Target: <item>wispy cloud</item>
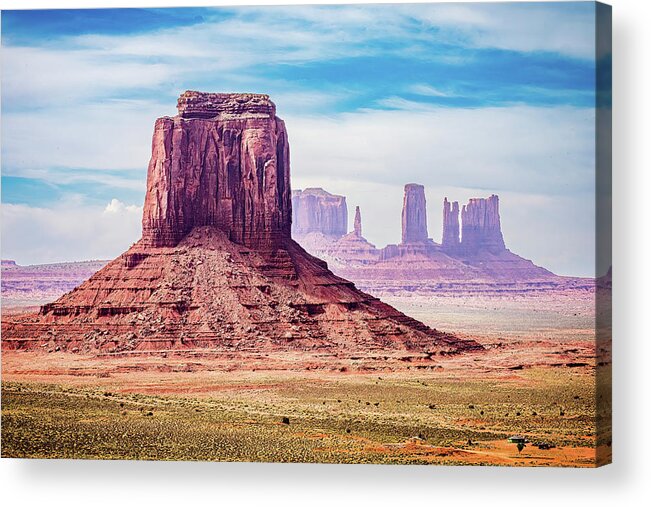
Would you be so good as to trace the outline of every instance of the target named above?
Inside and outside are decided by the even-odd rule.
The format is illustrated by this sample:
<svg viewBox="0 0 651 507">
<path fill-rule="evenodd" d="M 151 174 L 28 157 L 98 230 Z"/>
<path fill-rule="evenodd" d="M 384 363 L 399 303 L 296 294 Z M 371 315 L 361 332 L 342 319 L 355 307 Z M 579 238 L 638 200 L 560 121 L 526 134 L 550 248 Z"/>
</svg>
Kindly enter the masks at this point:
<svg viewBox="0 0 651 507">
<path fill-rule="evenodd" d="M 439 89 L 429 85 L 425 84 L 415 84 L 407 87 L 406 91 L 413 94 L 434 97 L 449 97 L 455 95 L 451 92 L 443 91 Z"/>
</svg>

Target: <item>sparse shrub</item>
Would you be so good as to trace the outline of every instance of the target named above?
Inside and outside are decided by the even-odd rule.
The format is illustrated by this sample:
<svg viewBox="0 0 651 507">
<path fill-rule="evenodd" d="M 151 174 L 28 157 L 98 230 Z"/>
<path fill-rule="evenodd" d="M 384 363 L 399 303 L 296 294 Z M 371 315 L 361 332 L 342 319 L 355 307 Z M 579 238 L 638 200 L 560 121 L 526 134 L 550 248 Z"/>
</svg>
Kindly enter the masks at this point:
<svg viewBox="0 0 651 507">
<path fill-rule="evenodd" d="M 282 424 L 289 425 L 290 423 L 289 417 L 285 416 L 281 419 Z"/>
</svg>

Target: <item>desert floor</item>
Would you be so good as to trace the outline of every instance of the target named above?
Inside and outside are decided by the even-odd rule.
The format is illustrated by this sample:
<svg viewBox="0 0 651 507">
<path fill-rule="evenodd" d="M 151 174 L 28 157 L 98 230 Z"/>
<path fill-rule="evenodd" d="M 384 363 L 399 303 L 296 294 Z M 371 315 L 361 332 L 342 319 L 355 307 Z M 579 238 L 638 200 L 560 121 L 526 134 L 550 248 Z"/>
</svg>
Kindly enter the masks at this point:
<svg viewBox="0 0 651 507">
<path fill-rule="evenodd" d="M 404 355 L 356 357 L 279 354 L 252 356 L 193 354 L 132 355 L 92 357 L 77 354 L 10 352 L 2 353 L 2 457 L 310 462 L 538 466 L 590 466 L 610 460 L 610 442 L 606 426 L 610 402 L 610 352 L 607 346 L 596 347 L 594 332 L 595 307 L 594 294 L 578 291 L 514 295 L 419 295 L 382 297 L 385 301 L 437 328 L 478 339 L 487 351 L 423 361 Z M 506 438 L 520 434 L 530 441 L 521 452 Z"/>
</svg>

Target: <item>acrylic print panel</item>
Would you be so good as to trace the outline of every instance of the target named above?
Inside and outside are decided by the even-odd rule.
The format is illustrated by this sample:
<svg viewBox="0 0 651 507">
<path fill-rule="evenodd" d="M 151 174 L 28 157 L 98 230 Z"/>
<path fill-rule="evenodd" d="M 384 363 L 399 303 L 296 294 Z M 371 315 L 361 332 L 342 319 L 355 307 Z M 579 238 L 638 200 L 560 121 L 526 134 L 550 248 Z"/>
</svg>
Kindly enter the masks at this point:
<svg viewBox="0 0 651 507">
<path fill-rule="evenodd" d="M 2 11 L 2 457 L 592 467 L 610 462 L 610 102 L 610 7 L 590 2 L 562 3 L 422 4 L 212 8 Z"/>
</svg>

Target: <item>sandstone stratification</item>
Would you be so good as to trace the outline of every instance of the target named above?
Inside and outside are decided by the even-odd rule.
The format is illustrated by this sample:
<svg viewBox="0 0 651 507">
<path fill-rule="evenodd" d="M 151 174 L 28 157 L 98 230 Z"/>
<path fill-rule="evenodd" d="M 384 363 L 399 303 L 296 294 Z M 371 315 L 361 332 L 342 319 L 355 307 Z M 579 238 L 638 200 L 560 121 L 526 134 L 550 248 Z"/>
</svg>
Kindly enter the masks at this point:
<svg viewBox="0 0 651 507">
<path fill-rule="evenodd" d="M 427 355 L 480 349 L 479 344 L 434 330 L 355 288 L 354 284 L 333 274 L 324 262 L 310 255 L 290 238 L 291 214 L 288 143 L 283 121 L 275 116 L 275 105 L 265 95 L 184 93 L 179 101 L 179 116 L 156 120 L 143 218 L 143 238 L 78 287 L 34 314 L 2 319 L 2 347 L 6 349 L 38 349 L 98 352 L 109 354 L 170 351 L 195 353 L 199 351 L 261 353 L 290 350 L 334 355 L 378 351 L 406 352 Z"/>
</svg>

